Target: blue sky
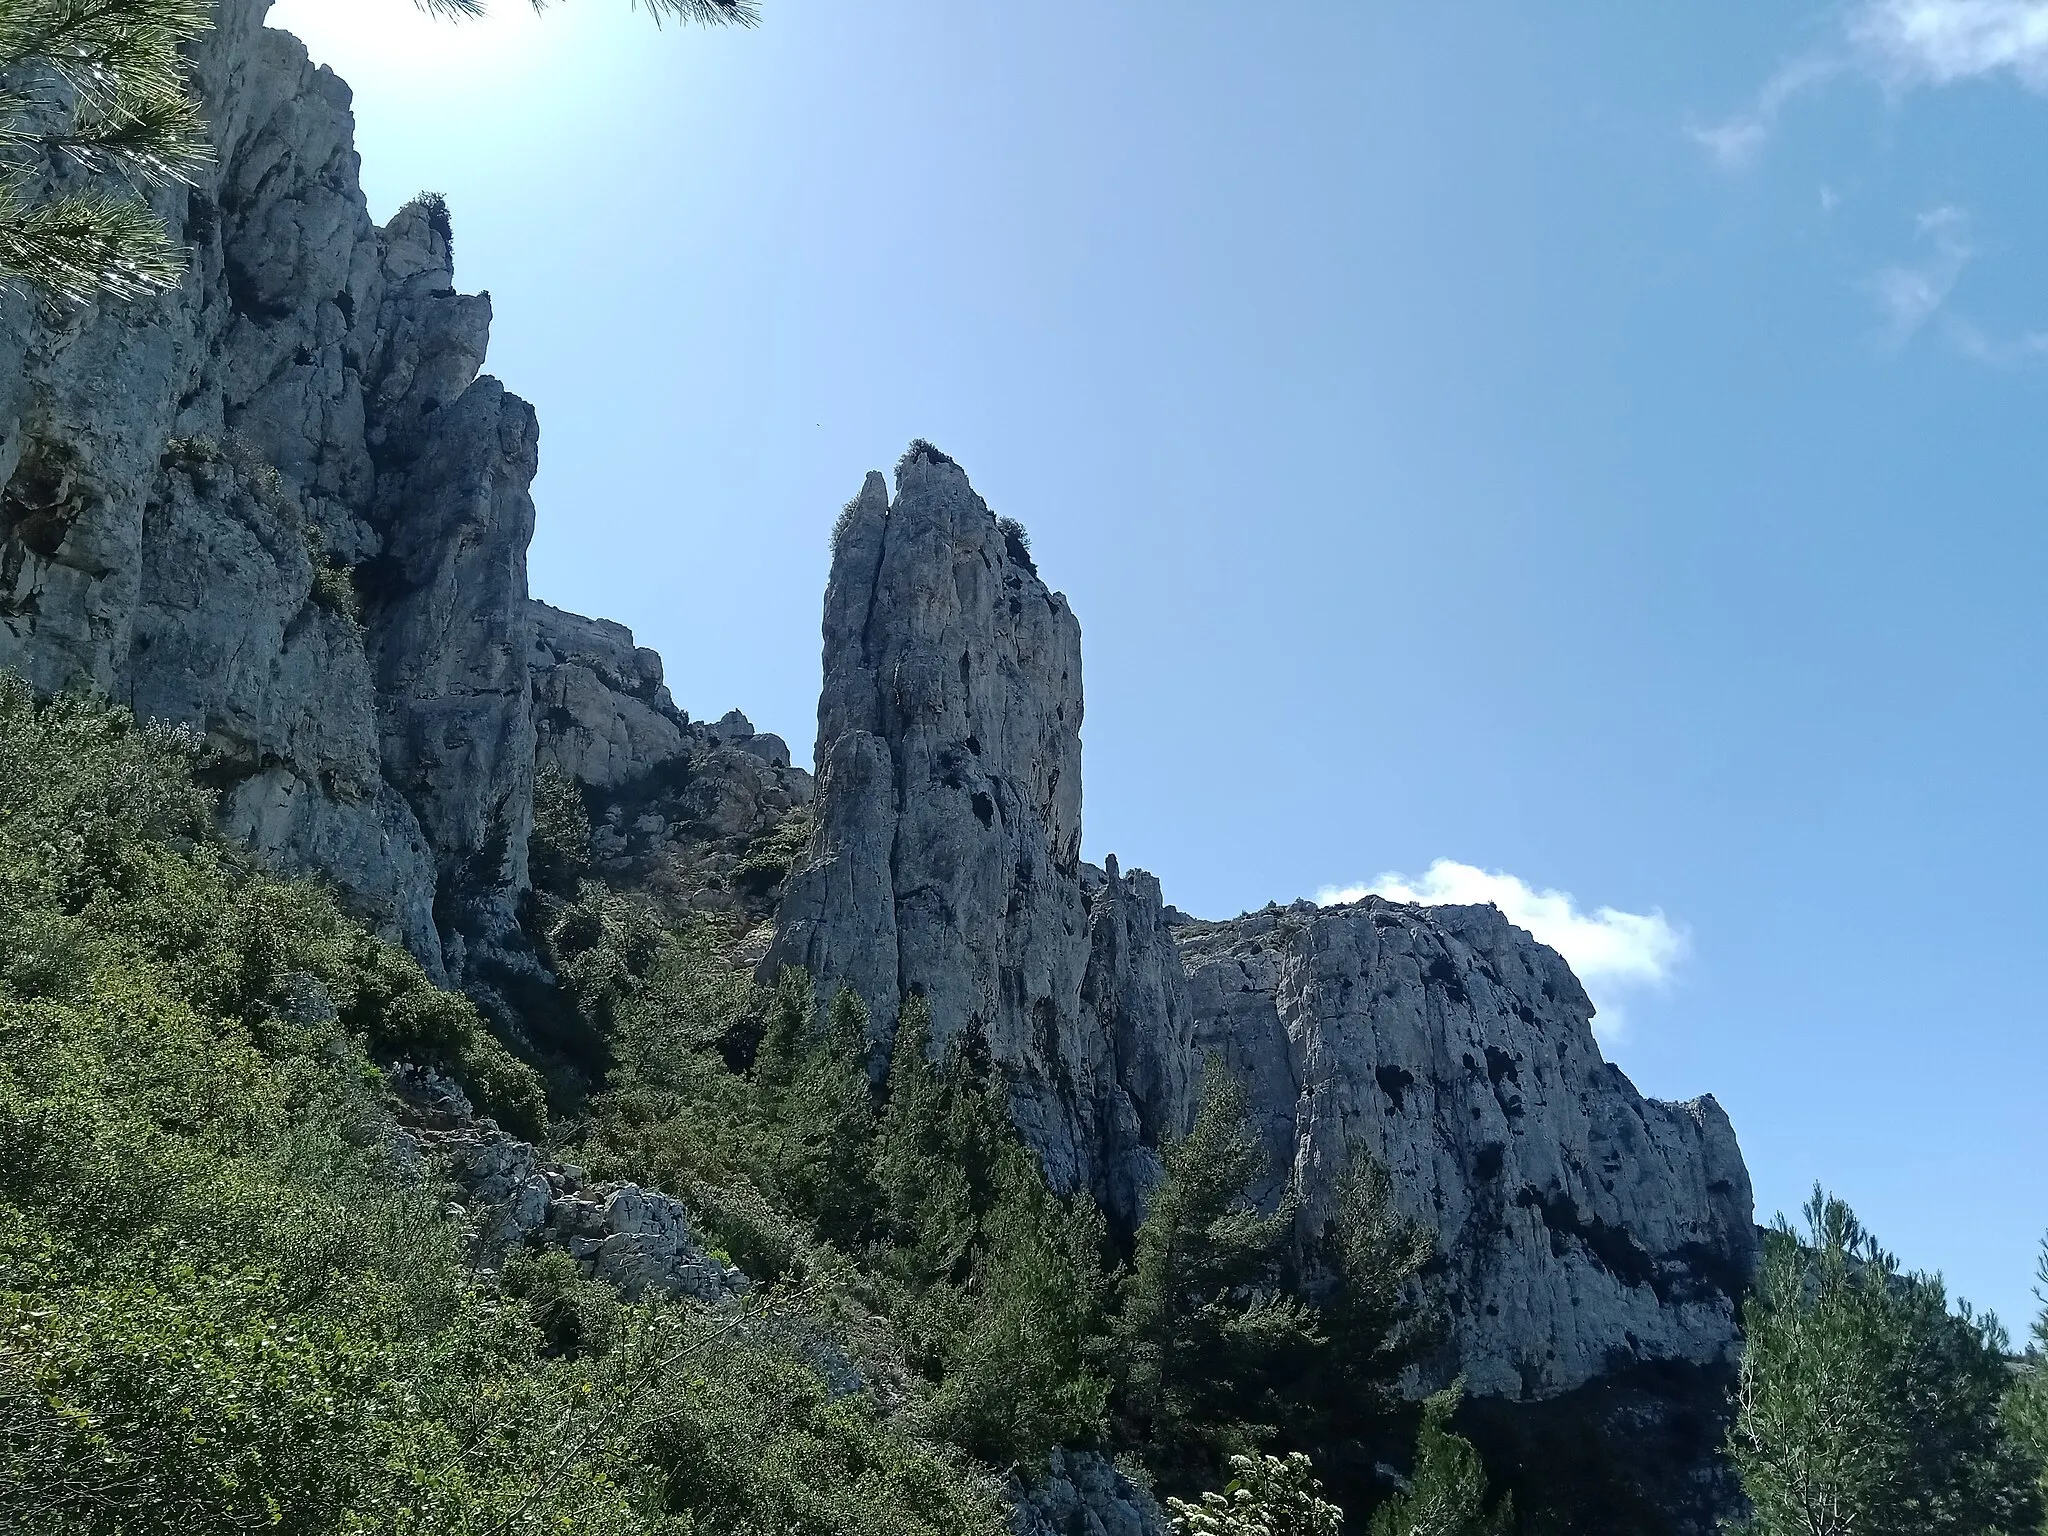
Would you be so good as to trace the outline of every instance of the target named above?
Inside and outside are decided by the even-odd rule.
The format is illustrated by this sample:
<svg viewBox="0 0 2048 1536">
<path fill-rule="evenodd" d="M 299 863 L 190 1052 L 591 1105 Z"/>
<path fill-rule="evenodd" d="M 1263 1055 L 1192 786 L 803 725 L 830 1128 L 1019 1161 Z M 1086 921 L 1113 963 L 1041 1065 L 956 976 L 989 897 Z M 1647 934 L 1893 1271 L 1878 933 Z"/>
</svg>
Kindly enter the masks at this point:
<svg viewBox="0 0 2048 1536">
<path fill-rule="evenodd" d="M 700 716 L 737 706 L 805 751 L 813 729 L 827 533 L 838 506 L 918 435 L 958 456 L 992 506 L 1029 526 L 1041 568 L 1081 615 L 1087 653 L 1087 847 L 1158 871 L 1171 900 L 1203 916 L 1370 884 L 1442 897 L 1490 893 L 1577 960 L 1602 1004 L 1607 1050 L 1653 1095 L 1718 1094 L 1738 1126 L 1766 1216 L 1825 1179 L 1907 1260 L 2023 1325 L 2047 1185 L 2048 720 L 2048 452 L 2048 4 L 2038 0 L 1850 0 L 1832 5 L 1302 3 L 1267 13 L 1192 0 L 1020 6 L 1001 0 L 769 0 L 758 32 L 660 31 L 615 0 L 433 24 L 399 0 L 287 0 L 274 14 L 355 85 L 366 184 L 379 218 L 425 187 L 452 202 L 460 282 L 496 297 L 492 370 L 538 405 L 544 430 L 533 589 L 551 602 L 623 620 L 664 653 L 677 700 Z"/>
</svg>

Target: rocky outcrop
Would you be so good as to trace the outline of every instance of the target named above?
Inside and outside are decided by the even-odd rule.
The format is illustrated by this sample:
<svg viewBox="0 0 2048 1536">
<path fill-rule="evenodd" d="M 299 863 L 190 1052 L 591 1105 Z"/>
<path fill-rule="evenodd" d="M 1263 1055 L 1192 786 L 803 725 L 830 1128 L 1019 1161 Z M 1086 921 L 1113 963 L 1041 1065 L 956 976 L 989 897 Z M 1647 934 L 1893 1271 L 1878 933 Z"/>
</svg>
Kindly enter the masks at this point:
<svg viewBox="0 0 2048 1536">
<path fill-rule="evenodd" d="M 679 1200 L 629 1183 L 589 1185 L 580 1169 L 548 1157 L 532 1145 L 501 1130 L 489 1118 L 477 1118 L 457 1085 L 416 1068 L 400 1066 L 388 1073 L 399 1110 L 397 1151 L 400 1159 L 447 1180 L 459 1194 L 463 1220 L 472 1235 L 478 1262 L 496 1266 L 516 1247 L 558 1247 L 571 1255 L 585 1272 L 610 1283 L 631 1300 L 651 1295 L 684 1296 L 706 1302 L 727 1301 L 749 1288 L 741 1271 L 709 1251 L 696 1236 L 687 1210 Z"/>
<path fill-rule="evenodd" d="M 279 867 L 321 873 L 438 974 L 477 978 L 494 962 L 518 963 L 516 905 L 523 878 L 534 750 L 526 668 L 532 645 L 524 568 L 537 438 L 531 409 L 479 374 L 489 331 L 490 300 L 454 293 L 446 212 L 431 198 L 374 227 L 358 185 L 347 88 L 289 36 L 262 27 L 262 0 L 225 0 L 194 56 L 217 160 L 201 186 L 159 194 L 156 204 L 193 253 L 183 286 L 158 301 L 47 313 L 14 296 L 0 305 L 0 662 L 48 690 L 82 683 L 199 732 L 210 749 L 226 827 Z"/>
<path fill-rule="evenodd" d="M 1547 1399 L 1641 1361 L 1717 1366 L 1735 1343 L 1734 1305 L 1754 1258 L 1750 1186 L 1728 1119 L 1710 1097 L 1677 1105 L 1644 1100 L 1594 1045 L 1586 996 L 1562 959 L 1488 907 L 1421 909 L 1371 899 L 1350 908 L 1276 907 L 1226 923 L 1193 923 L 1166 907 L 1153 877 L 1080 860 L 1080 640 L 1072 610 L 1041 581 L 1019 530 L 994 518 L 952 459 L 920 443 L 899 464 L 894 494 L 873 474 L 840 521 L 825 608 L 817 829 L 788 886 L 768 967 L 791 963 L 861 993 L 884 1040 L 902 999 L 919 992 L 931 1003 L 935 1051 L 971 1036 L 1006 1077 L 1015 1120 L 1059 1186 L 1088 1188 L 1126 1223 L 1140 1215 L 1160 1142 L 1188 1124 L 1205 1060 L 1214 1054 L 1245 1081 L 1272 1170 L 1263 1199 L 1299 1194 L 1304 1233 L 1316 1231 L 1354 1147 L 1387 1163 L 1401 1203 L 1440 1236 L 1453 1334 L 1441 1373 L 1463 1372 L 1476 1393 Z"/>
<path fill-rule="evenodd" d="M 713 723 L 693 722 L 671 699 L 658 653 L 635 645 L 631 631 L 611 621 L 586 619 L 536 602 L 532 675 L 539 758 L 577 787 L 593 824 L 589 852 L 594 872 L 613 886 L 643 894 L 673 917 L 705 912 L 756 919 L 772 915 L 794 852 L 809 828 L 804 814 L 814 791 L 810 774 L 792 765 L 788 746 L 773 733 L 758 733 L 738 710 Z"/>
<path fill-rule="evenodd" d="M 894 501 L 882 476 L 872 473 L 838 524 L 824 614 L 824 683 L 819 712 L 820 821 L 804 859 L 790 876 L 767 969 L 790 963 L 810 969 L 827 992 L 846 985 L 866 1000 L 878 1039 L 889 1040 L 901 999 L 919 993 L 930 1003 L 935 1053 L 971 1036 L 1007 1080 L 1014 1119 L 1060 1188 L 1086 1187 L 1127 1216 L 1153 1175 L 1153 1147 L 1185 1117 L 1184 1009 L 1166 997 L 1180 984 L 1159 926 L 1158 886 L 1147 877 L 1085 876 L 1080 854 L 1080 630 L 1066 601 L 1040 581 L 1019 528 L 999 523 L 952 459 L 920 442 L 898 464 Z"/>
<path fill-rule="evenodd" d="M 1160 1536 L 1168 1527 L 1156 1500 L 1100 1454 L 1053 1448 L 1043 1471 L 1035 1475 L 1029 1486 L 1015 1481 L 1008 1491 L 1012 1536 Z"/>
<path fill-rule="evenodd" d="M 1476 1393 L 1547 1398 L 1639 1360 L 1721 1363 L 1735 1342 L 1735 1305 L 1755 1259 L 1751 1186 L 1728 1118 L 1711 1096 L 1676 1105 L 1644 1099 L 1599 1053 L 1589 1025 L 1593 1006 L 1563 960 L 1488 906 L 1420 908 L 1369 897 L 1349 907 L 1273 907 L 1228 923 L 1191 923 L 1177 929 L 1196 1018 L 1197 1049 L 1215 1053 L 1249 1085 L 1278 1186 L 1283 1180 L 1301 1192 L 1305 1225 L 1318 1227 L 1336 1176 L 1359 1147 L 1391 1168 L 1398 1201 L 1440 1236 L 1456 1366 Z"/>
</svg>

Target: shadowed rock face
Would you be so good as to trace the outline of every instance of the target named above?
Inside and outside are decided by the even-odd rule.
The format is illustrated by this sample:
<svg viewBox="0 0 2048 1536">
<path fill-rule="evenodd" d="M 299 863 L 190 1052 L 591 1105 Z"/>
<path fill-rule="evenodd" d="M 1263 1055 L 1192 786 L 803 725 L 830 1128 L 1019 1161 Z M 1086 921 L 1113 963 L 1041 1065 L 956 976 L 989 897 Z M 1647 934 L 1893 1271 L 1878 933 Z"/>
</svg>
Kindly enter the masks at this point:
<svg viewBox="0 0 2048 1536">
<path fill-rule="evenodd" d="M 1562 959 L 1488 906 L 1420 908 L 1369 897 L 1353 906 L 1268 908 L 1227 923 L 1192 923 L 1177 929 L 1197 1021 L 1197 1049 L 1215 1052 L 1249 1083 L 1276 1176 L 1302 1191 L 1306 1223 L 1319 1226 L 1334 1179 L 1356 1145 L 1390 1166 L 1399 1202 L 1441 1236 L 1455 1361 L 1476 1393 L 1545 1398 L 1642 1359 L 1722 1363 L 1735 1342 L 1735 1302 L 1755 1260 L 1751 1185 L 1727 1117 L 1711 1096 L 1676 1105 L 1644 1099 L 1599 1053 L 1590 1029 L 1591 1003 Z"/>
<path fill-rule="evenodd" d="M 1016 1122 L 1061 1188 L 1085 1187 L 1127 1214 L 1155 1173 L 1153 1146 L 1185 1117 L 1185 1015 L 1177 966 L 1161 934 L 1157 885 L 1147 877 L 1085 876 L 1080 857 L 1080 729 L 1083 711 L 1079 628 L 1064 598 L 1041 582 L 1019 537 L 1000 526 L 956 462 L 920 443 L 899 464 L 894 502 L 881 475 L 871 473 L 838 527 L 824 614 L 824 684 L 819 713 L 820 822 L 806 860 L 791 874 L 768 967 L 805 965 L 828 991 L 848 985 L 867 1001 L 878 1039 L 891 1039 L 900 999 L 918 992 L 931 1003 L 935 1052 L 964 1037 L 984 1046 L 1008 1082 Z"/>
<path fill-rule="evenodd" d="M 1263 1197 L 1300 1192 L 1305 1232 L 1317 1229 L 1354 1145 L 1388 1163 L 1402 1204 L 1441 1236 L 1454 1333 L 1442 1371 L 1463 1371 L 1475 1392 L 1520 1399 L 1554 1396 L 1639 1360 L 1719 1365 L 1735 1344 L 1734 1303 L 1755 1257 L 1749 1182 L 1727 1118 L 1710 1097 L 1675 1106 L 1646 1100 L 1599 1053 L 1590 1030 L 1591 1004 L 1561 958 L 1488 907 L 1421 909 L 1370 899 L 1349 908 L 1275 907 L 1225 923 L 1193 923 L 1164 907 L 1156 880 L 1080 861 L 1079 735 L 1082 710 L 1078 623 L 950 459 L 920 443 L 899 466 L 895 494 L 874 474 L 841 519 L 825 612 L 816 835 L 790 879 L 768 968 L 794 963 L 863 995 L 885 1040 L 902 998 L 921 991 L 932 1004 L 935 1050 L 963 1037 L 981 1043 L 1008 1080 L 1015 1120 L 1062 1187 L 1088 1187 L 1125 1221 L 1140 1215 L 1161 1142 L 1187 1125 L 1205 1058 L 1215 1054 L 1246 1081 L 1273 1171 Z"/>
</svg>

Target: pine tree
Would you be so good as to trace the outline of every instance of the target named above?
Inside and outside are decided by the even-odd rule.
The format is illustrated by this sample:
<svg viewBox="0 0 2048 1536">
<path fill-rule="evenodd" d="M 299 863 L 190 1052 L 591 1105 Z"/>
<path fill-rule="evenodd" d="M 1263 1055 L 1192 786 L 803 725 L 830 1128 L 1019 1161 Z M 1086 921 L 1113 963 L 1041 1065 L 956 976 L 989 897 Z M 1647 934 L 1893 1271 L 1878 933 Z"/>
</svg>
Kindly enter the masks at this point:
<svg viewBox="0 0 2048 1536">
<path fill-rule="evenodd" d="M 1256 1450 L 1286 1414 L 1288 1389 L 1321 1342 L 1313 1311 L 1283 1293 L 1281 1282 L 1294 1214 L 1291 1199 L 1270 1215 L 1259 1213 L 1250 1195 L 1267 1176 L 1267 1160 L 1250 1125 L 1245 1090 L 1218 1061 L 1211 1059 L 1195 1124 L 1165 1155 L 1165 1172 L 1137 1234 L 1133 1266 L 1123 1287 L 1122 1339 L 1126 1363 L 1125 1408 L 1133 1434 L 1152 1447 L 1156 1464 L 1170 1482 L 1193 1487 L 1219 1469 L 1226 1455 Z"/>
<path fill-rule="evenodd" d="M 1425 1399 L 1414 1465 L 1407 1487 L 1375 1512 L 1370 1528 L 1371 1536 L 1496 1536 L 1513 1528 L 1512 1500 L 1504 1495 L 1498 1507 L 1489 1514 L 1485 1505 L 1487 1481 L 1479 1455 L 1471 1443 L 1451 1430 L 1450 1422 L 1462 1394 L 1462 1384 L 1455 1384 Z"/>
<path fill-rule="evenodd" d="M 1330 1213 L 1308 1254 L 1303 1289 L 1314 1300 L 1327 1341 L 1297 1380 L 1298 1417 L 1287 1429 L 1328 1471 L 1338 1503 L 1365 1508 L 1382 1492 L 1375 1467 L 1404 1451 L 1406 1407 L 1400 1388 L 1403 1375 L 1444 1340 L 1445 1312 L 1426 1278 L 1437 1248 L 1433 1232 L 1398 1209 L 1388 1169 L 1364 1147 L 1354 1147 L 1332 1193 Z"/>
<path fill-rule="evenodd" d="M 1744 1310 L 1746 1341 L 1728 1450 L 1755 1512 L 1749 1528 L 1759 1536 L 1965 1536 L 2022 1530 L 2039 1517 L 2018 1452 L 2000 1420 L 1999 1404 L 2008 1382 L 2003 1333 L 1995 1318 L 1950 1309 L 1939 1278 L 1903 1273 L 1843 1202 L 1816 1188 L 1804 1211 L 1806 1232 L 1799 1235 L 1782 1218 L 1770 1235 L 1756 1288 Z"/>
<path fill-rule="evenodd" d="M 1014 1136 L 1001 1152 L 992 1207 L 981 1220 L 975 1261 L 955 1327 L 942 1347 L 942 1384 L 933 1406 L 934 1423 L 944 1435 L 997 1465 L 1038 1463 L 1054 1445 L 1094 1444 L 1104 1432 L 1110 1381 L 1101 1366 L 1106 1347 L 1104 1309 L 1109 1284 L 1101 1266 L 1106 1224 L 1085 1192 L 1066 1204 L 1049 1189 L 1036 1159 Z"/>
<path fill-rule="evenodd" d="M 842 987 L 820 1021 L 809 974 L 787 967 L 778 981 L 755 1062 L 754 1075 L 760 1118 L 768 1129 L 763 1182 L 825 1239 L 850 1250 L 864 1243 L 876 1219 L 877 1195 L 874 1180 L 875 1113 L 870 1088 L 867 1010 L 855 993 Z"/>
<path fill-rule="evenodd" d="M 1317 1258 L 1330 1283 L 1318 1302 L 1324 1331 L 1330 1340 L 1323 1371 L 1323 1389 L 1331 1405 L 1354 1415 L 1388 1410 L 1397 1399 L 1400 1374 L 1442 1340 L 1445 1322 L 1438 1305 L 1417 1295 L 1417 1283 L 1436 1253 L 1436 1235 L 1425 1225 L 1406 1216 L 1394 1202 L 1392 1176 L 1384 1164 L 1362 1147 L 1355 1147 L 1333 1192 L 1331 1211 L 1317 1246 Z"/>
<path fill-rule="evenodd" d="M 2043 1306 L 2033 1325 L 2031 1345 L 2003 1407 L 2009 1433 L 2030 1462 L 2036 1478 L 2037 1494 L 2045 1511 L 2040 1530 L 2048 1536 L 2048 1239 L 2044 1239 L 2037 1268 L 2038 1284 L 2035 1295 Z"/>
<path fill-rule="evenodd" d="M 875 1165 L 883 1214 L 894 1249 L 889 1259 L 899 1278 L 919 1294 L 941 1283 L 964 1281 L 977 1232 L 977 1210 L 972 1106 L 963 1106 L 930 1056 L 930 1012 L 924 997 L 914 995 L 902 1003 L 886 1083 L 887 1100 L 879 1127 Z"/>
</svg>

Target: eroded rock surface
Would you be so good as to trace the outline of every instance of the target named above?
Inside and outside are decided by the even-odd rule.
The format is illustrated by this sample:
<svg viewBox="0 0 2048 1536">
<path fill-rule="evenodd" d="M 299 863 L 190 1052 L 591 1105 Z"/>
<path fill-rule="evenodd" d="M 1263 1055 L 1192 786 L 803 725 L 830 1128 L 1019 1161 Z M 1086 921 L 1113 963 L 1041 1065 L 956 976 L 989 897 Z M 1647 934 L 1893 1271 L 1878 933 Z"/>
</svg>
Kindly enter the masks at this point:
<svg viewBox="0 0 2048 1536">
<path fill-rule="evenodd" d="M 658 653 L 635 645 L 630 629 L 610 621 L 586 619 L 537 602 L 532 668 L 539 760 L 555 767 L 579 790 L 592 822 L 590 855 L 596 872 L 611 885 L 647 896 L 672 917 L 708 912 L 757 919 L 772 915 L 794 852 L 809 824 L 802 819 L 814 793 L 810 774 L 792 765 L 788 746 L 773 733 L 758 733 L 738 710 L 710 723 L 692 721 L 671 699 Z"/>
<path fill-rule="evenodd" d="M 1161 1536 L 1168 1527 L 1157 1501 L 1098 1453 L 1053 1449 L 1045 1469 L 1029 1486 L 1015 1484 L 1010 1491 L 1010 1526 L 1013 1536 Z"/>
<path fill-rule="evenodd" d="M 1162 935 L 1157 885 L 1146 876 L 1085 878 L 1080 853 L 1080 629 L 1065 599 L 1041 581 L 1018 529 L 1000 524 L 950 457 L 917 443 L 898 466 L 894 501 L 881 474 L 871 474 L 837 527 L 824 619 L 824 683 L 819 712 L 820 821 L 803 862 L 791 873 L 768 966 L 805 965 L 828 992 L 848 985 L 868 1003 L 877 1037 L 890 1039 L 901 999 L 918 992 L 931 1004 L 935 1053 L 964 1036 L 982 1045 L 1008 1082 L 1014 1118 L 1060 1188 L 1085 1187 L 1128 1216 L 1155 1173 L 1157 1140 L 1184 1120 L 1186 1079 L 1178 973 Z"/>
<path fill-rule="evenodd" d="M 1565 962 L 1489 906 L 1416 908 L 1369 897 L 1354 905 L 1272 907 L 1227 923 L 1190 923 L 1175 930 L 1188 970 L 1198 1050 L 1217 1052 L 1249 1085 L 1275 1174 L 1302 1191 L 1305 1223 L 1317 1226 L 1352 1146 L 1362 1147 L 1390 1167 L 1400 1203 L 1440 1235 L 1456 1364 L 1476 1393 L 1545 1398 L 1642 1359 L 1721 1363 L 1735 1343 L 1735 1304 L 1755 1260 L 1751 1186 L 1728 1118 L 1711 1096 L 1676 1105 L 1645 1099 L 1599 1052 L 1589 1025 L 1593 1007 Z"/>
<path fill-rule="evenodd" d="M 378 229 L 359 190 L 348 89 L 288 35 L 262 27 L 261 0 L 225 0 L 194 56 L 217 162 L 199 187 L 159 193 L 156 204 L 193 252 L 182 287 L 157 301 L 43 313 L 21 298 L 0 298 L 0 662 L 48 691 L 81 683 L 200 732 L 213 753 L 226 827 L 281 868 L 319 871 L 438 974 L 468 979 L 483 961 L 517 962 L 516 908 L 531 812 L 532 735 L 526 667 L 531 648 L 524 567 L 537 439 L 531 410 L 479 373 L 491 322 L 489 299 L 454 292 L 446 211 L 421 200 Z"/>
<path fill-rule="evenodd" d="M 1390 1166 L 1400 1201 L 1440 1235 L 1454 1335 L 1441 1372 L 1463 1371 L 1475 1392 L 1518 1399 L 1550 1397 L 1637 1362 L 1724 1363 L 1736 1340 L 1734 1305 L 1755 1257 L 1749 1181 L 1728 1119 L 1710 1097 L 1675 1105 L 1645 1100 L 1599 1053 L 1590 1030 L 1591 1005 L 1563 960 L 1489 907 L 1421 909 L 1371 899 L 1350 908 L 1276 907 L 1226 923 L 1194 923 L 1164 905 L 1156 879 L 1080 860 L 1080 637 L 1072 610 L 1040 578 L 1018 530 L 995 519 L 952 459 L 920 443 L 899 464 L 894 495 L 872 474 L 838 527 L 824 619 L 817 831 L 789 883 L 767 969 L 789 962 L 862 994 L 884 1039 L 903 998 L 921 992 L 932 1006 L 935 1051 L 970 1038 L 1007 1077 L 1016 1123 L 1061 1188 L 1087 1187 L 1126 1222 L 1140 1216 L 1161 1141 L 1185 1129 L 1211 1052 L 1245 1080 L 1273 1170 L 1263 1198 L 1299 1191 L 1304 1232 L 1317 1230 L 1354 1145 Z"/>
<path fill-rule="evenodd" d="M 698 1238 L 682 1202 L 631 1183 L 589 1184 L 581 1172 L 475 1115 L 458 1086 L 417 1068 L 399 1067 L 389 1075 L 400 1105 L 401 1155 L 421 1161 L 456 1187 L 481 1262 L 495 1265 L 520 1245 L 557 1247 L 569 1253 L 586 1272 L 613 1285 L 630 1300 L 650 1295 L 685 1296 L 710 1303 L 731 1299 L 749 1288 L 740 1270 L 710 1252 Z"/>
</svg>

